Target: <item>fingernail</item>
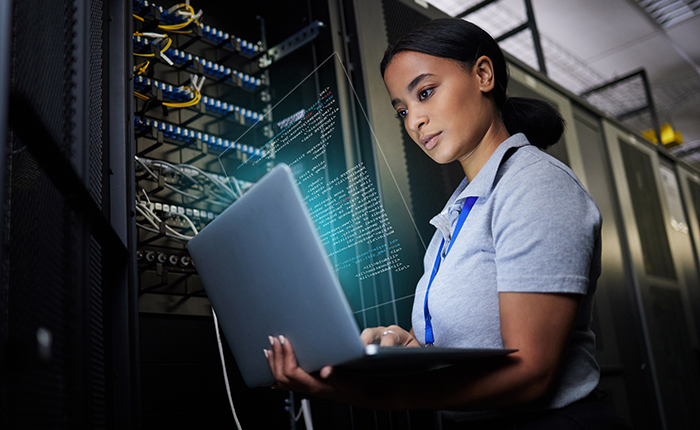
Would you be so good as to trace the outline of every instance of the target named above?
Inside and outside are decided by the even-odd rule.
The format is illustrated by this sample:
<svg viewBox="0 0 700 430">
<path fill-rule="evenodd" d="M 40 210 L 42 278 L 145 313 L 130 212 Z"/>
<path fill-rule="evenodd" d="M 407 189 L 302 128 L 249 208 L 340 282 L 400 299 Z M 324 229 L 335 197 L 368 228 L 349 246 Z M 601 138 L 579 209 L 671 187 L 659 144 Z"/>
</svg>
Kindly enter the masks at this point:
<svg viewBox="0 0 700 430">
<path fill-rule="evenodd" d="M 281 344 L 283 345 L 285 344 L 285 340 L 284 336 L 280 335 L 279 338 Z"/>
<path fill-rule="evenodd" d="M 265 349 L 263 350 L 266 358 L 269 358 L 269 353 L 267 349 Z"/>
<path fill-rule="evenodd" d="M 269 341 L 272 346 L 274 346 L 274 338 L 272 336 L 268 336 Z"/>
</svg>

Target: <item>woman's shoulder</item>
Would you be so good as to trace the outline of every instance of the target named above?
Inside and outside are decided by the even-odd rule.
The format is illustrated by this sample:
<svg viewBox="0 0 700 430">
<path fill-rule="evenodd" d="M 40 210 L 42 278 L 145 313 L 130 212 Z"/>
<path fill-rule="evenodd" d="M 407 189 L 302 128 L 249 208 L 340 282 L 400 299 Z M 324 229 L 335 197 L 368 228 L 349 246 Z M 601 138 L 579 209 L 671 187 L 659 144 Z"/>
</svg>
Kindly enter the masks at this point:
<svg viewBox="0 0 700 430">
<path fill-rule="evenodd" d="M 492 203 L 496 213 L 495 218 L 507 220 L 514 216 L 524 216 L 529 213 L 536 214 L 545 212 L 552 216 L 570 217 L 584 219 L 596 224 L 600 224 L 600 214 L 595 202 L 573 171 L 561 161 L 533 146 L 528 145 L 519 148 L 505 160 L 500 167 L 492 193 L 493 201 Z"/>
<path fill-rule="evenodd" d="M 499 188 L 506 191 L 516 188 L 531 188 L 552 187 L 562 189 L 572 188 L 588 195 L 587 191 L 577 176 L 566 164 L 544 151 L 532 145 L 526 145 L 514 150 L 500 165 L 495 179 L 494 189 Z"/>
</svg>

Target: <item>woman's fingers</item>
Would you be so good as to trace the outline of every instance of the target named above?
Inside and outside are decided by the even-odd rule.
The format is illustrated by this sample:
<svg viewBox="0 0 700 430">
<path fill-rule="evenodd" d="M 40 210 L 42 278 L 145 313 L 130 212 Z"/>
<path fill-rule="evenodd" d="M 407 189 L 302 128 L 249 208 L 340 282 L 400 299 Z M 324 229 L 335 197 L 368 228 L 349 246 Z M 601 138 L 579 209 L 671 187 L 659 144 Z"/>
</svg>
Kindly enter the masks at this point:
<svg viewBox="0 0 700 430">
<path fill-rule="evenodd" d="M 322 379 L 328 379 L 331 375 L 333 371 L 333 367 L 329 366 L 325 366 L 327 367 L 323 367 L 320 372 L 320 375 Z"/>
<path fill-rule="evenodd" d="M 381 343 L 382 334 L 388 328 L 380 326 L 381 327 L 368 328 L 364 330 L 361 334 L 361 339 L 365 345 L 376 343 Z"/>
<path fill-rule="evenodd" d="M 265 353 L 272 372 L 274 377 L 277 382 L 274 386 L 284 389 L 315 394 L 324 389 L 326 383 L 315 377 L 309 374 L 299 367 L 296 358 L 291 342 L 283 336 L 277 337 L 270 337 L 271 349 Z M 321 372 L 322 379 L 325 379 L 329 377 L 332 371 L 332 367 L 324 367 Z"/>
<path fill-rule="evenodd" d="M 386 346 L 403 345 L 402 338 L 399 331 L 390 327 L 383 331 L 380 343 L 381 346 Z"/>
<path fill-rule="evenodd" d="M 271 354 L 272 360 L 271 369 L 275 378 L 279 383 L 286 384 L 288 381 L 287 375 L 285 374 L 284 367 L 284 355 L 280 339 L 272 336 L 269 336 L 271 347 Z"/>
<path fill-rule="evenodd" d="M 382 346 L 389 346 L 398 345 L 414 347 L 420 346 L 420 344 L 412 333 L 405 330 L 397 325 L 391 325 L 387 327 L 382 326 L 364 329 L 361 335 L 361 339 L 365 345 L 376 343 L 380 344 Z"/>
<path fill-rule="evenodd" d="M 361 339 L 364 345 L 368 345 L 374 343 L 375 339 L 374 329 L 372 328 L 367 328 L 362 331 L 361 335 Z"/>
</svg>

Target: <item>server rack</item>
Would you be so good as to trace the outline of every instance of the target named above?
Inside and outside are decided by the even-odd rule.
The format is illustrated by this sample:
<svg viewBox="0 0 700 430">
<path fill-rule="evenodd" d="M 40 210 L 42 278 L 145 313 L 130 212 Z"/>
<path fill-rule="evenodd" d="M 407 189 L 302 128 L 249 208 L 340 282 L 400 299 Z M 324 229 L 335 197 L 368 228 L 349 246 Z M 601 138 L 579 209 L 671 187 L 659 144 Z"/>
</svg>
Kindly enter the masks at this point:
<svg viewBox="0 0 700 430">
<path fill-rule="evenodd" d="M 2 98 L 10 103 L 3 115 L 9 129 L 3 130 L 2 189 L 3 234 L 2 251 L 2 350 L 0 424 L 7 427 L 80 428 L 131 427 L 135 423 L 132 406 L 136 396 L 132 374 L 134 362 L 133 333 L 128 330 L 136 309 L 129 303 L 131 288 L 127 248 L 124 233 L 128 227 L 125 202 L 110 194 L 111 187 L 125 191 L 127 178 L 110 174 L 120 161 L 110 157 L 115 144 L 108 138 L 111 113 L 109 98 L 108 56 L 112 46 L 108 16 L 112 1 L 66 1 L 50 2 L 29 1 L 3 2 L 3 43 L 12 40 L 2 64 L 9 72 L 9 81 L 3 81 Z"/>
<path fill-rule="evenodd" d="M 665 428 L 687 428 L 695 425 L 697 418 L 690 405 L 698 402 L 697 383 L 688 381 L 697 381 L 698 375 L 697 363 L 692 349 L 696 344 L 694 319 L 689 301 L 685 272 L 698 272 L 693 262 L 676 253 L 683 244 L 671 225 L 667 200 L 679 192 L 663 187 L 661 172 L 671 173 L 667 180 L 676 181 L 674 171 L 662 165 L 655 149 L 643 143 L 637 138 L 606 122 L 605 128 L 616 185 L 620 196 L 620 205 L 629 244 L 632 268 L 636 283 L 636 295 L 645 342 L 648 346 L 647 357 L 655 389 L 659 414 Z M 685 249 L 692 256 L 689 246 Z"/>
</svg>

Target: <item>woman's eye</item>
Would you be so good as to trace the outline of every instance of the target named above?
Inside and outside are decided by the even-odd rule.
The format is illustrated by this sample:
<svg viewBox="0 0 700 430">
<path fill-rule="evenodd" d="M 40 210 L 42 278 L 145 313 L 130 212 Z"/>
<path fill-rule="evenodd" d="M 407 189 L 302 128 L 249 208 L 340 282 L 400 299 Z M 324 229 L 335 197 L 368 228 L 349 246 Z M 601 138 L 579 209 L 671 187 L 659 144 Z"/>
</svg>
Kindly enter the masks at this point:
<svg viewBox="0 0 700 430">
<path fill-rule="evenodd" d="M 432 94 L 433 90 L 433 88 L 429 88 L 427 89 L 421 90 L 418 95 L 418 99 L 421 100 L 423 100 L 427 98 Z"/>
<path fill-rule="evenodd" d="M 405 118 L 407 115 L 407 110 L 403 109 L 397 111 L 397 118 L 401 119 L 405 119 Z"/>
</svg>

